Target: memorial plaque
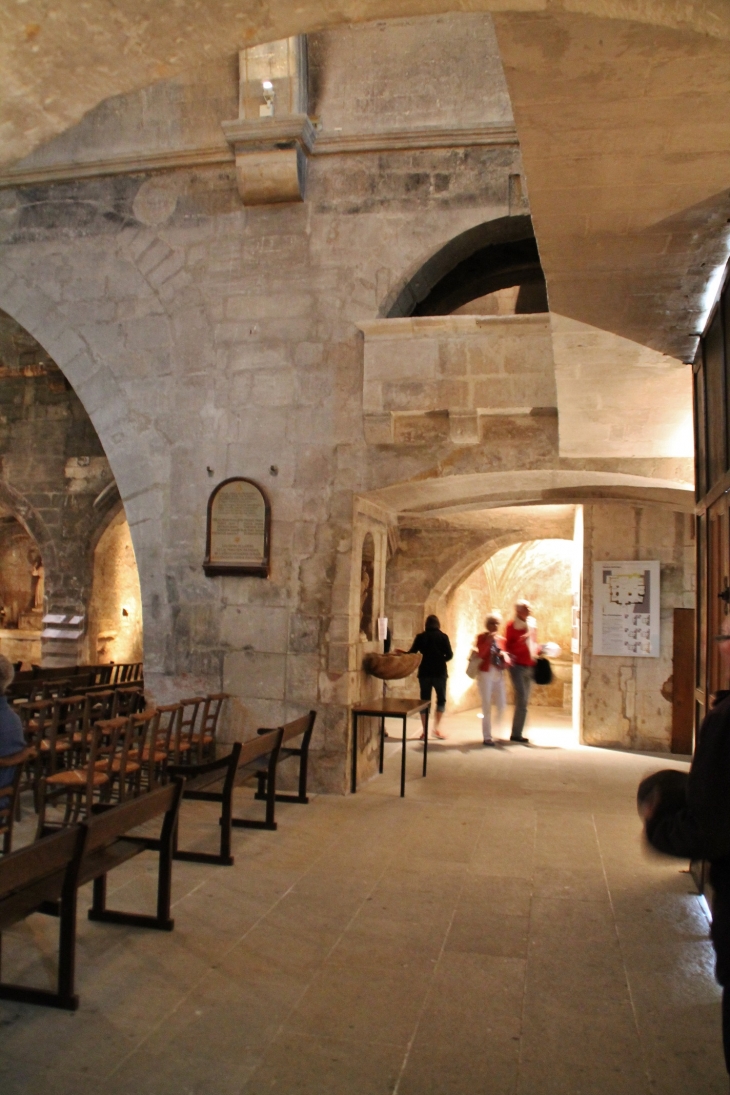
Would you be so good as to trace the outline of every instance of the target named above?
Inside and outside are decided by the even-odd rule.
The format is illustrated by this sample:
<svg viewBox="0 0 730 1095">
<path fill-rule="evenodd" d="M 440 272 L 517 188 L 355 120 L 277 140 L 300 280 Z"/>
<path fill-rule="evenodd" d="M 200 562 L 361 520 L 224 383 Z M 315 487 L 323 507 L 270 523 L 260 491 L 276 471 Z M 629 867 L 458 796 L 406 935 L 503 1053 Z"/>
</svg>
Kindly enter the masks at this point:
<svg viewBox="0 0 730 1095">
<path fill-rule="evenodd" d="M 225 480 L 216 487 L 209 498 L 206 549 L 204 568 L 206 575 L 246 575 L 269 577 L 270 506 L 263 490 L 251 480 L 236 477 Z"/>
</svg>

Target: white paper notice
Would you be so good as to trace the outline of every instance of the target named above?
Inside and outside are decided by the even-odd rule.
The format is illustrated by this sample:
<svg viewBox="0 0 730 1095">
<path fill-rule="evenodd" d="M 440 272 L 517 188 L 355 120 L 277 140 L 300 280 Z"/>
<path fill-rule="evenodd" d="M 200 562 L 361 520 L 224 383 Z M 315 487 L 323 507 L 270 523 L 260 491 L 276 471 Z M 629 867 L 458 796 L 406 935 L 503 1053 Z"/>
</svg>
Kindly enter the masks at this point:
<svg viewBox="0 0 730 1095">
<path fill-rule="evenodd" d="M 644 657 L 660 657 L 660 561 L 607 561 L 594 563 L 594 590 L 593 653 L 597 655 Z"/>
</svg>

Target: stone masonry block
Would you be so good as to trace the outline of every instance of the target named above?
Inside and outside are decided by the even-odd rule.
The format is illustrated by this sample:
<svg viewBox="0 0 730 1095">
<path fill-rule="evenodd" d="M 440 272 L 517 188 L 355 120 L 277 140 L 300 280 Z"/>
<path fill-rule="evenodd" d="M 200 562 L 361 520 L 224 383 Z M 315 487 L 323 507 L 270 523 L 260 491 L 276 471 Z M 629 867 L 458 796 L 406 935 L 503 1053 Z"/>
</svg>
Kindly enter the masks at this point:
<svg viewBox="0 0 730 1095">
<path fill-rule="evenodd" d="M 237 649 L 250 646 L 258 652 L 282 654 L 286 652 L 288 643 L 289 612 L 285 608 L 251 605 L 224 606 L 221 616 L 221 641 Z"/>
<path fill-rule="evenodd" d="M 286 655 L 243 650 L 227 654 L 224 661 L 223 689 L 234 695 L 260 699 L 283 700 L 285 687 Z"/>
<path fill-rule="evenodd" d="M 449 412 L 450 439 L 454 444 L 465 445 L 477 444 L 479 440 L 479 424 L 476 412 L 463 413 Z"/>
<path fill-rule="evenodd" d="M 286 677 L 286 700 L 299 702 L 315 706 L 317 699 L 317 695 L 320 660 L 319 654 L 289 654 L 287 658 Z"/>
</svg>

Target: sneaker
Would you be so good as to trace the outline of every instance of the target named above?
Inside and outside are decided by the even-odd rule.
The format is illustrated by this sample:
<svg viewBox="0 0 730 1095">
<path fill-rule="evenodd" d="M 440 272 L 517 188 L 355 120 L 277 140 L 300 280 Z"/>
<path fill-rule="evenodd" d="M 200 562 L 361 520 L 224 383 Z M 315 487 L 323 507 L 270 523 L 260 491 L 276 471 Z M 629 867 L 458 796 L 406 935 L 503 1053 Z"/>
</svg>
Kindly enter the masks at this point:
<svg viewBox="0 0 730 1095">
<path fill-rule="evenodd" d="M 523 736 L 521 737 L 509 738 L 510 742 L 529 746 L 531 741 Z"/>
<path fill-rule="evenodd" d="M 496 747 L 496 743 L 492 738 L 483 741 L 483 745 L 486 747 Z"/>
</svg>

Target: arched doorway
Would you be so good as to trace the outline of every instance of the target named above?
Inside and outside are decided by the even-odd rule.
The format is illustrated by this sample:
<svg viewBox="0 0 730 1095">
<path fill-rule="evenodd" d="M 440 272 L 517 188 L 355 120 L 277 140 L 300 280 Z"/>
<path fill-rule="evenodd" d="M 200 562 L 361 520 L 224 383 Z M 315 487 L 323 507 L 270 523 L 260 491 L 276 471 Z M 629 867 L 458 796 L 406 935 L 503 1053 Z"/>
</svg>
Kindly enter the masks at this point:
<svg viewBox="0 0 730 1095">
<path fill-rule="evenodd" d="M 479 702 L 475 683 L 466 675 L 466 667 L 475 636 L 484 629 L 484 619 L 487 612 L 498 611 L 507 623 L 515 601 L 521 598 L 529 599 L 538 628 L 538 640 L 556 642 L 562 652 L 553 662 L 554 678 L 550 685 L 533 689 L 531 704 L 572 712 L 572 658 L 571 653 L 573 592 L 574 542 L 567 539 L 550 538 L 525 541 L 502 548 L 473 571 L 471 575 L 454 590 L 448 608 L 448 625 L 454 638 L 454 671 L 450 674 L 449 689 L 450 709 L 458 711 L 476 707 Z"/>
<path fill-rule="evenodd" d="M 0 449 L 3 463 L 3 481 L 0 485 L 0 606 L 4 610 L 0 650 L 14 661 L 63 666 L 97 661 L 98 641 L 89 631 L 94 571 L 107 576 L 113 601 L 118 586 L 134 610 L 119 633 L 131 635 L 141 624 L 138 577 L 132 549 L 127 526 L 117 485 L 102 444 L 87 411 L 63 372 L 39 342 L 9 314 L 0 311 L 0 413 L 4 425 Z M 129 565 L 95 567 L 95 551 L 101 551 L 101 558 L 128 558 Z M 141 650 L 141 637 L 122 642 L 126 651 Z M 130 583 L 136 587 L 133 597 L 129 592 Z M 122 577 L 133 572 L 133 582 Z M 96 601 L 104 600 L 97 590 Z"/>
</svg>

